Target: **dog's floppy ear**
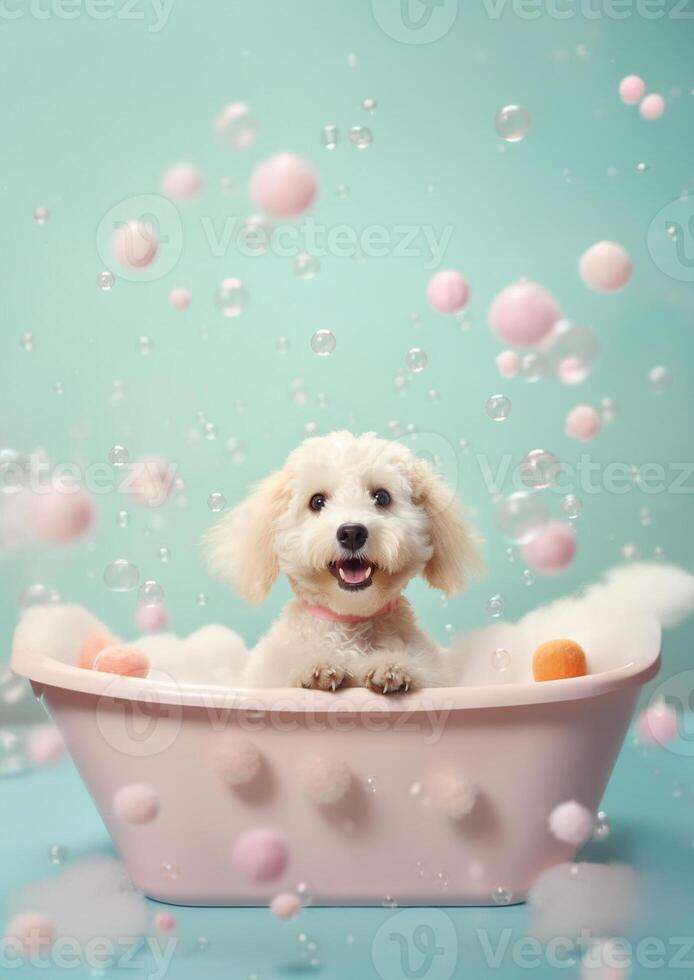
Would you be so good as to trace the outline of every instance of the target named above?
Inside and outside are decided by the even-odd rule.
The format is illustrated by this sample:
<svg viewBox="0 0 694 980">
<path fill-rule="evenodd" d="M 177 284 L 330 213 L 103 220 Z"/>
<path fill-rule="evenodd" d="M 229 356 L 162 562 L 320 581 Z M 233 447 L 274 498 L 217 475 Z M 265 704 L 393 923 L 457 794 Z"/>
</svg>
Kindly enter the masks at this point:
<svg viewBox="0 0 694 980">
<path fill-rule="evenodd" d="M 452 595 L 463 590 L 469 577 L 481 571 L 483 565 L 477 542 L 471 528 L 465 519 L 461 506 L 454 492 L 436 473 L 431 465 L 423 460 L 416 459 L 413 480 L 414 500 L 425 508 L 430 517 L 433 552 L 423 571 L 424 578 L 431 587 Z"/>
<path fill-rule="evenodd" d="M 279 567 L 274 545 L 274 523 L 283 511 L 289 500 L 288 473 L 284 469 L 267 478 L 257 485 L 250 496 L 207 533 L 205 541 L 211 573 L 229 582 L 237 593 L 252 603 L 260 603 L 266 598 L 279 573 Z"/>
</svg>

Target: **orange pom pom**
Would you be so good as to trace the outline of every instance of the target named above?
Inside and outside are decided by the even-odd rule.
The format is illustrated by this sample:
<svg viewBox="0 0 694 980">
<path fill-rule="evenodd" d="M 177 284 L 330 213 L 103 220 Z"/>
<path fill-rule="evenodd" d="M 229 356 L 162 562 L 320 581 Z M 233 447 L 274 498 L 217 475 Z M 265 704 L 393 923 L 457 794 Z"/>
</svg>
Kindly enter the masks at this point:
<svg viewBox="0 0 694 980">
<path fill-rule="evenodd" d="M 569 639 L 554 639 L 546 642 L 537 647 L 533 655 L 532 667 L 534 679 L 538 681 L 547 681 L 582 676 L 588 673 L 587 661 L 585 653 L 579 644 Z"/>
<path fill-rule="evenodd" d="M 146 655 L 135 648 L 124 645 L 113 645 L 107 647 L 97 655 L 93 665 L 95 670 L 119 675 L 143 678 L 147 676 L 149 671 L 149 661 Z"/>
<path fill-rule="evenodd" d="M 107 631 L 100 629 L 95 629 L 88 633 L 85 637 L 81 646 L 78 659 L 78 666 L 88 669 L 93 669 L 95 658 L 105 648 L 117 642 L 117 638 Z"/>
</svg>

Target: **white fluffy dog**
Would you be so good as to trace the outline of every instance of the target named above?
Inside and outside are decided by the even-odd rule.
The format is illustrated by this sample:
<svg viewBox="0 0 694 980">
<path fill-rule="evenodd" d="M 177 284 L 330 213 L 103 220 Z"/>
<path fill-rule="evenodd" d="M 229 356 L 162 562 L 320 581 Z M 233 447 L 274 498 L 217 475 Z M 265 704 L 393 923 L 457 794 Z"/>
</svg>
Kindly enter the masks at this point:
<svg viewBox="0 0 694 980">
<path fill-rule="evenodd" d="M 429 465 L 400 444 L 368 434 L 357 437 L 348 432 L 339 432 L 307 440 L 291 453 L 282 469 L 259 484 L 251 496 L 210 531 L 208 541 L 212 571 L 229 581 L 240 595 L 256 604 L 265 599 L 280 572 L 285 573 L 296 596 L 251 654 L 246 683 L 252 687 L 298 686 L 333 691 L 349 683 L 387 694 L 447 683 L 444 651 L 418 628 L 412 609 L 401 593 L 411 578 L 421 573 L 430 586 L 452 595 L 464 587 L 466 575 L 478 562 L 477 547 L 452 490 L 444 484 Z"/>
</svg>

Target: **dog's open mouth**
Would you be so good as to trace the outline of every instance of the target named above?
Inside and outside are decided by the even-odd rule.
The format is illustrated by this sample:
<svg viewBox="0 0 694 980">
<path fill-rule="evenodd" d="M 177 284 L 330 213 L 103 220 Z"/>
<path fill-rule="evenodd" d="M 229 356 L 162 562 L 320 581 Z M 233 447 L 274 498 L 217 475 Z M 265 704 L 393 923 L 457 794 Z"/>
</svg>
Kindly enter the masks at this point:
<svg viewBox="0 0 694 980">
<path fill-rule="evenodd" d="M 364 558 L 351 557 L 340 559 L 330 563 L 329 570 L 335 576 L 340 587 L 349 591 L 357 591 L 367 588 L 372 584 L 373 576 L 376 567 L 375 564 Z"/>
</svg>

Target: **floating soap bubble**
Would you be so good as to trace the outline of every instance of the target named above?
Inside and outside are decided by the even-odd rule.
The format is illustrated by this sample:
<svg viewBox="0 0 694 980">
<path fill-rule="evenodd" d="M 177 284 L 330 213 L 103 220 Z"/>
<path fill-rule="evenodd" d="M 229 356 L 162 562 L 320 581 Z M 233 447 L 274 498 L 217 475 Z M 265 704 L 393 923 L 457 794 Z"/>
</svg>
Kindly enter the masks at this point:
<svg viewBox="0 0 694 980">
<path fill-rule="evenodd" d="M 602 810 L 597 812 L 593 831 L 593 839 L 597 841 L 607 839 L 611 833 L 611 828 L 608 816 L 606 812 Z"/>
<path fill-rule="evenodd" d="M 315 278 L 320 270 L 320 265 L 317 258 L 307 253 L 304 253 L 297 256 L 294 262 L 294 272 L 300 279 L 309 280 Z"/>
<path fill-rule="evenodd" d="M 504 602 L 503 597 L 499 594 L 495 594 L 488 599 L 486 605 L 486 611 L 491 618 L 498 618 L 503 614 L 504 608 Z"/>
<path fill-rule="evenodd" d="M 424 370 L 428 362 L 427 354 L 422 348 L 414 347 L 407 352 L 406 359 L 406 363 L 409 370 L 413 373 L 419 373 Z"/>
<path fill-rule="evenodd" d="M 494 904 L 502 906 L 511 904 L 513 898 L 512 891 L 500 886 L 495 889 L 492 895 Z"/>
<path fill-rule="evenodd" d="M 522 573 L 522 578 L 524 586 L 531 587 L 535 582 L 535 577 L 533 573 L 530 569 L 524 569 Z"/>
<path fill-rule="evenodd" d="M 510 664 L 511 659 L 510 654 L 505 648 L 498 648 L 493 651 L 492 658 L 492 665 L 495 670 L 502 671 L 506 670 Z"/>
<path fill-rule="evenodd" d="M 485 410 L 487 415 L 491 420 L 499 422 L 508 419 L 511 411 L 511 401 L 505 395 L 497 394 L 489 397 L 487 401 Z"/>
<path fill-rule="evenodd" d="M 574 520 L 580 516 L 583 507 L 582 502 L 579 498 L 572 494 L 567 494 L 562 501 L 562 510 L 569 519 Z"/>
<path fill-rule="evenodd" d="M 152 351 L 154 346 L 150 337 L 142 335 L 138 338 L 137 347 L 138 352 L 143 356 L 148 356 Z"/>
<path fill-rule="evenodd" d="M 536 449 L 528 453 L 520 463 L 520 477 L 524 485 L 531 489 L 544 489 L 556 483 L 561 471 L 561 463 L 554 453 L 541 449 Z"/>
<path fill-rule="evenodd" d="M 329 124 L 325 126 L 324 125 L 321 136 L 321 142 L 325 149 L 332 150 L 336 148 L 338 140 L 338 131 L 335 125 Z"/>
<path fill-rule="evenodd" d="M 22 742 L 16 733 L 8 728 L 1 728 L 0 733 L 0 777 L 14 775 L 28 769 L 30 764 L 25 754 Z"/>
<path fill-rule="evenodd" d="M 266 254 L 271 246 L 274 227 L 270 221 L 261 215 L 251 215 L 244 221 L 239 230 L 238 244 L 241 252 L 246 255 L 255 256 Z"/>
<path fill-rule="evenodd" d="M 246 306 L 248 301 L 248 295 L 245 287 L 242 281 L 237 278 L 227 278 L 222 281 L 217 290 L 216 298 L 218 307 L 224 316 L 231 318 L 237 317 L 242 313 Z"/>
<path fill-rule="evenodd" d="M 202 429 L 205 439 L 210 441 L 216 439 L 218 432 L 218 426 L 213 422 L 208 420 L 203 423 Z"/>
<path fill-rule="evenodd" d="M 535 383 L 541 380 L 547 373 L 547 365 L 546 358 L 543 354 L 536 352 L 529 352 L 521 356 L 518 367 L 518 377 L 526 383 Z"/>
<path fill-rule="evenodd" d="M 26 680 L 16 675 L 8 668 L 0 669 L 0 704 L 9 705 L 15 705 L 24 700 L 28 693 L 29 688 Z"/>
<path fill-rule="evenodd" d="M 39 583 L 34 583 L 21 592 L 18 601 L 19 608 L 23 610 L 34 606 L 60 602 L 60 596 L 57 590 Z"/>
<path fill-rule="evenodd" d="M 128 512 L 124 510 L 120 510 L 116 516 L 116 520 L 118 527 L 123 528 L 127 527 L 130 520 L 130 516 Z"/>
<path fill-rule="evenodd" d="M 48 850 L 48 855 L 50 863 L 54 865 L 60 865 L 64 863 L 68 856 L 68 847 L 58 843 L 52 843 Z"/>
<path fill-rule="evenodd" d="M 279 353 L 285 353 L 289 350 L 291 345 L 289 340 L 286 336 L 282 336 L 277 339 L 275 346 L 275 350 Z"/>
<path fill-rule="evenodd" d="M 359 57 L 356 53 L 350 52 L 347 56 L 347 63 L 348 67 L 352 68 L 356 68 L 359 64 Z"/>
<path fill-rule="evenodd" d="M 140 587 L 138 591 L 138 600 L 141 604 L 148 605 L 159 604 L 163 602 L 165 597 L 165 593 L 162 585 L 154 580 L 146 580 Z"/>
<path fill-rule="evenodd" d="M 224 510 L 227 505 L 227 501 L 224 495 L 219 492 L 213 492 L 208 496 L 207 501 L 208 508 L 215 513 Z"/>
<path fill-rule="evenodd" d="M 58 396 L 64 395 L 65 389 L 65 385 L 59 381 L 54 383 L 53 388 L 53 392 Z"/>
<path fill-rule="evenodd" d="M 608 425 L 618 419 L 619 411 L 617 403 L 613 398 L 606 397 L 601 400 L 601 409 L 600 411 L 602 422 Z"/>
<path fill-rule="evenodd" d="M 208 598 L 206 594 L 200 591 L 197 596 L 197 605 L 200 607 L 205 607 L 207 604 Z"/>
<path fill-rule="evenodd" d="M 108 451 L 108 462 L 115 467 L 122 467 L 128 462 L 129 456 L 127 448 L 121 445 L 115 445 Z"/>
<path fill-rule="evenodd" d="M 97 274 L 95 278 L 96 284 L 101 291 L 108 291 L 115 285 L 115 276 L 110 271 L 106 270 Z"/>
<path fill-rule="evenodd" d="M 348 134 L 350 143 L 357 148 L 361 149 L 369 147 L 373 141 L 373 133 L 368 127 L 357 126 L 351 127 Z"/>
<path fill-rule="evenodd" d="M 548 505 L 540 494 L 529 491 L 517 491 L 506 497 L 497 504 L 495 516 L 497 527 L 504 537 L 516 544 L 522 544 L 528 542 L 537 534 L 541 527 L 549 521 L 550 515 Z"/>
<path fill-rule="evenodd" d="M 377 100 L 371 97 L 367 97 L 362 101 L 361 105 L 364 110 L 372 114 L 375 110 L 377 106 Z"/>
<path fill-rule="evenodd" d="M 35 208 L 33 215 L 35 222 L 39 225 L 43 225 L 48 219 L 50 213 L 48 208 L 41 206 Z"/>
<path fill-rule="evenodd" d="M 507 142 L 512 143 L 521 141 L 527 134 L 531 125 L 531 116 L 526 108 L 516 105 L 507 105 L 498 112 L 495 119 L 496 133 Z"/>
<path fill-rule="evenodd" d="M 246 459 L 246 447 L 244 443 L 235 436 L 230 436 L 225 443 L 225 450 L 231 457 L 233 462 L 239 465 L 244 463 Z"/>
<path fill-rule="evenodd" d="M 168 547 L 163 546 L 159 548 L 158 553 L 159 560 L 163 563 L 167 563 L 170 559 L 171 553 Z"/>
<path fill-rule="evenodd" d="M 29 332 L 26 332 L 21 335 L 19 340 L 20 346 L 24 351 L 28 352 L 32 352 L 34 349 L 34 338 L 33 334 Z"/>
<path fill-rule="evenodd" d="M 220 113 L 215 122 L 215 128 L 218 134 L 229 147 L 235 150 L 246 150 L 253 145 L 257 137 L 258 125 L 257 121 L 247 105 L 241 102 L 237 102 L 226 106 Z"/>
<path fill-rule="evenodd" d="M 336 339 L 330 330 L 322 329 L 315 332 L 312 337 L 310 342 L 312 351 L 319 356 L 324 357 L 329 356 L 335 350 L 336 344 Z"/>
<path fill-rule="evenodd" d="M 649 371 L 648 378 L 648 384 L 651 391 L 655 394 L 661 394 L 669 388 L 672 382 L 672 376 L 670 371 L 664 366 L 656 366 Z"/>
<path fill-rule="evenodd" d="M 556 324 L 547 352 L 547 357 L 550 369 L 564 384 L 578 384 L 587 377 L 600 352 L 599 340 L 592 328 L 573 324 L 565 319 Z"/>
<path fill-rule="evenodd" d="M 134 564 L 124 559 L 118 559 L 107 565 L 103 574 L 103 579 L 106 586 L 110 591 L 121 592 L 132 591 L 137 587 L 139 580 L 139 570 Z"/>
</svg>

